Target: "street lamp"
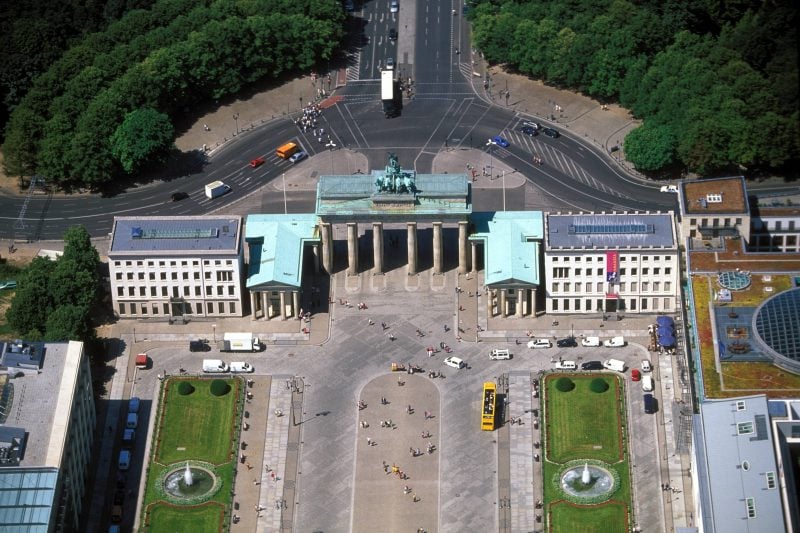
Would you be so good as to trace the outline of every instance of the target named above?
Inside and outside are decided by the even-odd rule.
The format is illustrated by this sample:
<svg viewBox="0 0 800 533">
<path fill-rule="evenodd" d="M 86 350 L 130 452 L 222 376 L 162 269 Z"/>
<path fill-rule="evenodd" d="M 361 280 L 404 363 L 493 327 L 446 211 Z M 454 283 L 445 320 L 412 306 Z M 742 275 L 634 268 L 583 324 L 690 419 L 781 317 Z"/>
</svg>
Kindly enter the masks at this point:
<svg viewBox="0 0 800 533">
<path fill-rule="evenodd" d="M 213 342 L 216 343 L 216 324 L 212 324 L 213 336 Z"/>
<path fill-rule="evenodd" d="M 232 118 L 234 119 L 235 123 L 235 134 L 238 134 L 239 132 L 238 127 L 238 123 L 239 113 L 237 112 L 233 114 Z"/>
<path fill-rule="evenodd" d="M 299 111 L 302 110 L 303 104 L 302 106 L 303 101 L 303 97 L 301 94 L 299 97 Z"/>
<path fill-rule="evenodd" d="M 493 150 L 495 145 L 496 147 L 496 143 L 490 138 L 486 144 L 486 145 L 489 149 L 490 161 L 489 170 L 490 182 L 493 178 Z"/>
</svg>

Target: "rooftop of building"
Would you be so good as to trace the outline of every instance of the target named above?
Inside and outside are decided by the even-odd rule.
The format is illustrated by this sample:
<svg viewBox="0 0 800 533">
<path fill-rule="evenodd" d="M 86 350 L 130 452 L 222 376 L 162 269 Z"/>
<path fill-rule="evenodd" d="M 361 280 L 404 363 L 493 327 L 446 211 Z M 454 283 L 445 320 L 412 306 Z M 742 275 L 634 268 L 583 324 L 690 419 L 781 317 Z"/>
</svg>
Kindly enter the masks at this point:
<svg viewBox="0 0 800 533">
<path fill-rule="evenodd" d="M 108 254 L 112 258 L 127 255 L 136 256 L 148 253 L 186 255 L 209 254 L 239 254 L 241 247 L 241 217 L 226 215 L 222 216 L 212 215 L 182 217 L 161 216 L 153 217 L 115 217 Z"/>
<path fill-rule="evenodd" d="M 749 209 L 746 184 L 744 176 L 685 181 L 681 185 L 681 193 L 682 209 L 684 213 L 700 215 L 725 214 L 738 214 L 745 215 L 749 214 Z"/>
<path fill-rule="evenodd" d="M 28 364 L 9 366 L 13 362 L 19 359 L 16 354 L 6 355 L 15 344 L 7 343 L 0 345 L 3 365 L 8 366 L 9 378 L 5 386 L 13 388 L 10 405 L 6 405 L 6 414 L 4 426 L 8 428 L 21 428 L 26 432 L 25 447 L 19 466 L 60 466 L 60 453 L 66 433 L 60 439 L 54 435 L 54 427 L 57 431 L 61 425 L 65 425 L 68 420 L 56 420 L 57 413 L 61 414 L 64 406 L 60 405 L 59 398 L 62 388 L 66 381 L 74 379 L 74 373 L 65 370 L 65 366 L 79 363 L 82 350 L 82 343 L 73 342 L 69 343 L 25 343 L 42 364 L 32 366 Z"/>
<path fill-rule="evenodd" d="M 318 217 L 313 214 L 292 214 L 288 215 L 276 214 L 256 214 L 247 216 L 245 228 L 245 239 L 249 247 L 249 261 L 246 285 L 248 289 L 284 286 L 301 287 L 303 256 L 306 242 L 318 241 L 317 223 Z"/>
<path fill-rule="evenodd" d="M 706 250 L 688 250 L 689 259 L 688 266 L 690 273 L 713 272 L 741 269 L 751 272 L 768 273 L 783 273 L 800 272 L 800 253 L 777 252 L 746 252 L 743 239 L 736 237 L 726 237 L 722 239 L 722 248 L 710 248 Z"/>
<path fill-rule="evenodd" d="M 741 529 L 742 522 L 746 521 L 750 530 L 769 531 L 785 531 L 780 490 L 766 490 L 765 472 L 771 472 L 777 476 L 778 470 L 774 453 L 766 394 L 720 400 L 705 400 L 701 406 L 700 424 L 695 425 L 695 431 L 701 433 L 696 440 L 698 457 L 697 465 L 704 519 L 709 530 L 722 531 L 736 531 Z M 746 503 L 746 498 L 754 498 L 755 514 L 748 518 Z"/>
<path fill-rule="evenodd" d="M 546 250 L 583 249 L 658 248 L 677 248 L 673 212 L 665 213 L 566 213 L 553 213 L 545 215 Z"/>
<path fill-rule="evenodd" d="M 480 240 L 484 242 L 485 285 L 489 286 L 496 285 L 537 285 L 541 283 L 540 269 L 541 245 L 544 229 L 542 211 L 513 211 L 511 212 L 488 212 L 474 213 L 469 220 L 475 226 L 469 240 Z"/>
</svg>

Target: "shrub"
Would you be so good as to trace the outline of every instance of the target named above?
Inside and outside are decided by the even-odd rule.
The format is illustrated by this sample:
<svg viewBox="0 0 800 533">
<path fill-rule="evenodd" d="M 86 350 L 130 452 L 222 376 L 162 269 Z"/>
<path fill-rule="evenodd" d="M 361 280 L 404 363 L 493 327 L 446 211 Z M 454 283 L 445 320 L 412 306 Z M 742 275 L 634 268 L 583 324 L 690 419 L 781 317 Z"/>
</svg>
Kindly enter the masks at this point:
<svg viewBox="0 0 800 533">
<path fill-rule="evenodd" d="M 562 377 L 557 380 L 555 385 L 556 389 L 562 392 L 567 392 L 572 391 L 575 387 L 574 382 L 570 379 L 566 377 Z"/>
<path fill-rule="evenodd" d="M 195 389 L 188 381 L 181 381 L 178 386 L 178 393 L 185 396 L 193 393 Z"/>
<path fill-rule="evenodd" d="M 609 388 L 608 383 L 604 379 L 600 378 L 596 378 L 591 381 L 589 386 L 590 390 L 596 393 L 601 393 L 606 392 Z"/>
<path fill-rule="evenodd" d="M 228 393 L 230 389 L 229 385 L 225 381 L 218 379 L 216 379 L 211 382 L 210 387 L 210 391 L 212 395 L 217 396 L 222 396 Z"/>
</svg>

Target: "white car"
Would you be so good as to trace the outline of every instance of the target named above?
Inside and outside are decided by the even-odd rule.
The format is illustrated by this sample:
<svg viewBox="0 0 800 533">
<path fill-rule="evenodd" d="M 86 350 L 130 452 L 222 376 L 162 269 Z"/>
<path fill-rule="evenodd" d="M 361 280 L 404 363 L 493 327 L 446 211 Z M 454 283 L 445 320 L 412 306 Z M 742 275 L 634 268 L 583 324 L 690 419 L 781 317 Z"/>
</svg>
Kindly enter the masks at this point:
<svg viewBox="0 0 800 533">
<path fill-rule="evenodd" d="M 390 12 L 393 13 L 397 13 L 399 10 L 399 4 L 398 0 L 392 0 L 390 4 Z"/>
<path fill-rule="evenodd" d="M 551 348 L 553 343 L 548 339 L 533 339 L 527 343 L 528 348 Z"/>
<path fill-rule="evenodd" d="M 606 347 L 621 347 L 625 346 L 625 341 L 623 336 L 617 336 L 610 339 L 605 340 L 603 344 Z"/>
<path fill-rule="evenodd" d="M 678 192 L 678 187 L 675 185 L 664 185 L 666 186 L 661 186 L 660 191 L 661 192 L 679 193 Z"/>
<path fill-rule="evenodd" d="M 443 363 L 446 365 L 458 369 L 466 368 L 466 364 L 463 360 L 458 357 L 452 356 L 444 358 Z"/>
<path fill-rule="evenodd" d="M 641 364 L 641 370 L 644 372 L 651 372 L 652 368 L 651 364 L 649 360 L 643 360 Z"/>
<path fill-rule="evenodd" d="M 582 346 L 587 347 L 596 347 L 600 346 L 600 341 L 599 337 L 594 336 L 590 336 L 582 339 L 581 342 Z"/>
<path fill-rule="evenodd" d="M 555 369 L 560 370 L 574 370 L 577 368 L 577 364 L 573 361 L 569 360 L 562 360 L 555 363 Z"/>
</svg>

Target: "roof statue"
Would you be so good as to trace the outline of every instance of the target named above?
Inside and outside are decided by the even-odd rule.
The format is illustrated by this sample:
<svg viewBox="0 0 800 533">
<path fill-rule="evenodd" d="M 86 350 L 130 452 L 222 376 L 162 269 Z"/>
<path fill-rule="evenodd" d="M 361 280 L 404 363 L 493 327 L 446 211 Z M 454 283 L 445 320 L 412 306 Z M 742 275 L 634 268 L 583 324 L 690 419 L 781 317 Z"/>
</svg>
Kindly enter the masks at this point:
<svg viewBox="0 0 800 533">
<path fill-rule="evenodd" d="M 385 168 L 383 176 L 378 176 L 375 182 L 378 193 L 387 193 L 406 194 L 415 192 L 414 178 L 412 173 L 404 173 L 401 168 L 395 153 L 389 153 L 389 163 Z"/>
</svg>

